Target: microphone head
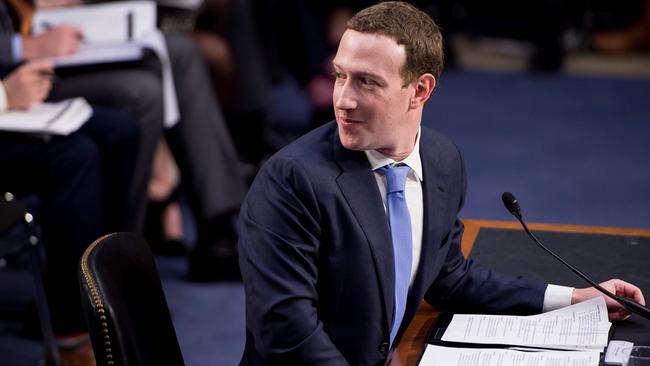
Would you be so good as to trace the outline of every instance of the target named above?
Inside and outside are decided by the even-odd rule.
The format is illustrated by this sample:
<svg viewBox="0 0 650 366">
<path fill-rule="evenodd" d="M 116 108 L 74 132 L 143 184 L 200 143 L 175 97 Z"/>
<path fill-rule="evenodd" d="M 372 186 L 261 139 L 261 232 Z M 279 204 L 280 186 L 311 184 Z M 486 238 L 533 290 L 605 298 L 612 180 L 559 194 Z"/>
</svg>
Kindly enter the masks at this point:
<svg viewBox="0 0 650 366">
<path fill-rule="evenodd" d="M 514 216 L 519 219 L 522 217 L 521 213 L 521 209 L 518 201 L 511 192 L 504 192 L 502 195 L 502 200 L 507 210 Z"/>
</svg>

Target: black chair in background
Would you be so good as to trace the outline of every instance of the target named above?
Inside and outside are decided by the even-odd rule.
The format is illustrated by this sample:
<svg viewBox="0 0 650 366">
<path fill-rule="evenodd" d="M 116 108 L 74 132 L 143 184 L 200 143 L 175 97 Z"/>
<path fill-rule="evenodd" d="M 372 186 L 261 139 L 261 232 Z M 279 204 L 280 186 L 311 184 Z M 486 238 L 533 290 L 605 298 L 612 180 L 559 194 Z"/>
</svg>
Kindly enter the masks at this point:
<svg viewBox="0 0 650 366">
<path fill-rule="evenodd" d="M 151 365 L 184 366 L 183 359 L 155 263 L 148 244 L 139 236 L 129 233 L 115 233 L 101 237 L 89 246 L 82 257 L 80 265 L 80 278 L 83 304 L 97 365 L 147 366 Z"/>
<path fill-rule="evenodd" d="M 52 326 L 43 279 L 43 266 L 42 249 L 38 235 L 34 226 L 34 218 L 27 210 L 24 204 L 16 198 L 9 192 L 5 192 L 0 199 L 0 234 L 5 234 L 22 222 L 24 226 L 27 237 L 26 241 L 17 243 L 13 241 L 0 242 L 0 258 L 4 262 L 6 258 L 15 257 L 27 251 L 30 258 L 30 265 L 35 287 L 36 304 L 41 326 L 45 349 L 46 356 L 53 366 L 60 365 L 59 355 Z"/>
</svg>

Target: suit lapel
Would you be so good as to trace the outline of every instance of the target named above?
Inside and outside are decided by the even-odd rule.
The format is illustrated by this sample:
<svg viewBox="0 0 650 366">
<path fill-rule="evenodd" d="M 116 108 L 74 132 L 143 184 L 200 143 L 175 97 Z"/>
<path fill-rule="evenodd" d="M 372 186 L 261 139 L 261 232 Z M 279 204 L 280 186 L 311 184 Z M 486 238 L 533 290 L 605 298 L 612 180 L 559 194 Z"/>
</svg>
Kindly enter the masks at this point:
<svg viewBox="0 0 650 366">
<path fill-rule="evenodd" d="M 346 150 L 341 144 L 335 129 L 332 143 L 333 147 L 334 157 L 342 171 L 337 179 L 337 183 L 367 239 L 369 244 L 377 275 L 387 321 L 384 329 L 389 332 L 393 313 L 394 279 L 393 251 L 387 224 L 387 218 L 376 182 L 367 158 L 363 152 Z"/>
<path fill-rule="evenodd" d="M 415 301 L 419 304 L 422 292 L 429 286 L 430 272 L 435 270 L 435 264 L 439 245 L 436 241 L 440 235 L 440 231 L 443 226 L 443 213 L 448 212 L 446 194 L 447 189 L 446 184 L 449 180 L 438 168 L 439 164 L 439 155 L 435 146 L 430 146 L 426 145 L 431 141 L 427 137 L 428 131 L 423 128 L 420 143 L 420 152 L 423 169 L 423 194 L 424 212 L 422 246 L 418 272 L 415 279 L 411 293 L 414 296 L 418 296 L 418 298 L 411 298 L 410 301 Z"/>
</svg>

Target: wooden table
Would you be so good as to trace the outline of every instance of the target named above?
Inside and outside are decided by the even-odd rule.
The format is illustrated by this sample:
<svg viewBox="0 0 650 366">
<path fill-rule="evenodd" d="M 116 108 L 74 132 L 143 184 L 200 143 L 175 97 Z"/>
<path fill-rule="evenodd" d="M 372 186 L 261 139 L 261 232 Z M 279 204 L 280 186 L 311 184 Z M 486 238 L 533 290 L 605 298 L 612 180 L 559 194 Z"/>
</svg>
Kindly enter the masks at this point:
<svg viewBox="0 0 650 366">
<path fill-rule="evenodd" d="M 386 365 L 395 366 L 406 366 L 416 365 L 424 351 L 427 334 L 438 315 L 437 311 L 423 301 L 397 347 L 389 356 Z M 627 236 L 650 237 L 650 229 L 632 229 L 601 227 L 547 224 L 529 224 L 530 231 L 595 234 L 602 234 Z M 510 222 L 479 220 L 464 220 L 465 228 L 461 244 L 463 256 L 468 257 L 481 228 L 518 230 L 522 230 L 518 222 Z"/>
</svg>

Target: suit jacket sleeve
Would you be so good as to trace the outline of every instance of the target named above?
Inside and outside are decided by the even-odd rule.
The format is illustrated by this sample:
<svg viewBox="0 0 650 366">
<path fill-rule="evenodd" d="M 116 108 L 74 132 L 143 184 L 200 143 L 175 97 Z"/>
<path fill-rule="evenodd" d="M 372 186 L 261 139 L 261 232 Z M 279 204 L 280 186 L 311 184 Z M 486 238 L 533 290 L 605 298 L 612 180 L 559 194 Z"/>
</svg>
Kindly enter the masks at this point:
<svg viewBox="0 0 650 366">
<path fill-rule="evenodd" d="M 509 276 L 481 267 L 474 261 L 463 257 L 460 244 L 463 231 L 463 224 L 457 216 L 450 231 L 441 247 L 440 253 L 447 253 L 442 269 L 433 283 L 425 294 L 425 300 L 431 304 L 442 310 L 448 309 L 455 312 L 527 314 L 534 314 L 542 311 L 543 301 L 546 284 L 519 276 L 515 277 Z M 460 202 L 457 211 L 461 209 L 463 204 L 466 190 L 466 178 L 463 159 L 457 150 L 459 163 L 460 181 L 462 185 Z"/>
<path fill-rule="evenodd" d="M 459 243 L 463 228 L 462 222 L 458 219 L 448 241 L 445 245 L 449 245 L 445 263 L 438 277 L 426 293 L 425 300 L 440 309 L 463 313 L 484 313 L 515 314 L 520 315 L 541 313 L 544 295 L 547 285 L 521 276 L 517 277 L 508 276 L 482 267 L 475 261 L 466 259 L 462 256 Z"/>
<path fill-rule="evenodd" d="M 318 203 L 313 185 L 303 168 L 289 158 L 276 156 L 263 167 L 250 190 L 240 215 L 241 231 L 239 244 L 241 272 L 244 280 L 247 303 L 247 330 L 254 338 L 256 350 L 267 364 L 346 365 L 346 361 L 329 338 L 318 315 L 318 261 L 321 235 Z"/>
</svg>

